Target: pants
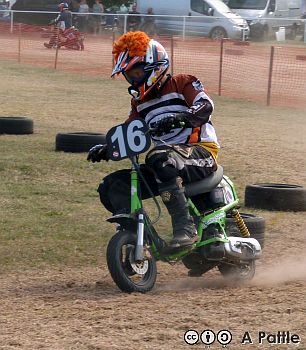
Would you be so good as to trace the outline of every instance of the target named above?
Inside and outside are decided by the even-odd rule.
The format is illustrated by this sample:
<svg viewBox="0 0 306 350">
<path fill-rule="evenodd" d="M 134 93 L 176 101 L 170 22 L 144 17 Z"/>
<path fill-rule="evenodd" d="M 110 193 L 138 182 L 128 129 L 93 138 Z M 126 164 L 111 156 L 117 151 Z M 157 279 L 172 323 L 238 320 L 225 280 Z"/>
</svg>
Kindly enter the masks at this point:
<svg viewBox="0 0 306 350">
<path fill-rule="evenodd" d="M 163 146 L 156 147 L 147 154 L 145 163 L 140 166 L 142 174 L 154 195 L 159 195 L 159 184 L 166 183 L 173 181 L 178 177 L 182 178 L 184 184 L 200 180 L 208 176 L 217 169 L 217 164 L 210 152 L 200 146 L 193 146 L 182 144 L 183 145 Z M 105 208 L 114 214 L 130 212 L 130 169 L 122 169 L 111 174 L 105 177 L 98 188 L 101 202 Z M 140 199 L 147 199 L 151 197 L 150 193 L 141 178 L 139 176 Z"/>
</svg>

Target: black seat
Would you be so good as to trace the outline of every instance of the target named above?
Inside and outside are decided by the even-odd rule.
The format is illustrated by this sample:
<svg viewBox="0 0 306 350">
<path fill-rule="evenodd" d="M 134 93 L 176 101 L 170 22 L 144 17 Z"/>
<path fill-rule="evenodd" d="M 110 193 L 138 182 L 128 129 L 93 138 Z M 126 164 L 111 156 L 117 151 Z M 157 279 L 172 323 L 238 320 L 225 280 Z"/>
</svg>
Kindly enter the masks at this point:
<svg viewBox="0 0 306 350">
<path fill-rule="evenodd" d="M 223 175 L 223 168 L 219 164 L 217 170 L 210 175 L 206 178 L 202 180 L 188 184 L 185 185 L 185 193 L 187 197 L 191 197 L 200 194 L 209 192 L 213 189 L 221 182 Z"/>
</svg>

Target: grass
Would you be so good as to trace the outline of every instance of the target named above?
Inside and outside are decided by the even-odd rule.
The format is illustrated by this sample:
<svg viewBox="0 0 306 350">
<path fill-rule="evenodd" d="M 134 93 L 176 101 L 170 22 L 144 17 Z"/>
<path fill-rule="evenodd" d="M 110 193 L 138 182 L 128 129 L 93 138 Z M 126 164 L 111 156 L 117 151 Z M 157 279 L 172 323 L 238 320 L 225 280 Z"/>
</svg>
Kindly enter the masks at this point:
<svg viewBox="0 0 306 350">
<path fill-rule="evenodd" d="M 41 268 L 49 266 L 76 266 L 99 265 L 104 258 L 106 245 L 113 231 L 113 225 L 104 222 L 109 213 L 101 207 L 96 189 L 102 177 L 113 170 L 128 166 L 128 162 L 115 163 L 88 164 L 85 154 L 68 154 L 54 151 L 55 135 L 59 132 L 86 131 L 91 132 L 105 132 L 112 126 L 120 123 L 128 116 L 130 99 L 126 91 L 126 85 L 124 81 L 78 75 L 4 62 L 0 62 L 0 92 L 2 97 L 0 107 L 0 116 L 19 116 L 23 115 L 33 118 L 35 130 L 34 135 L 0 135 L 0 271 L 37 267 Z M 246 183 L 255 181 L 265 174 L 265 180 L 279 180 L 276 175 L 277 171 L 272 174 L 261 168 L 256 175 L 254 162 L 258 161 L 256 155 L 266 156 L 271 149 L 271 143 L 277 148 L 273 159 L 262 161 L 264 169 L 267 163 L 277 169 L 283 152 L 276 151 L 280 144 L 277 139 L 282 132 L 278 127 L 287 121 L 290 110 L 264 107 L 252 103 L 213 96 L 217 105 L 214 119 L 223 147 L 219 161 L 224 165 L 227 172 L 236 183 L 239 193 L 243 198 L 243 190 Z M 292 129 L 286 137 L 291 140 L 288 151 L 306 148 L 303 140 L 304 128 Z M 295 168 L 283 166 L 280 180 L 288 181 L 291 173 Z M 265 142 L 258 143 L 259 127 L 265 132 L 264 125 L 270 135 Z M 295 119 L 297 123 L 303 123 L 305 112 L 296 110 Z M 302 152 L 295 152 L 296 161 L 302 163 L 305 159 Z M 164 229 L 169 226 L 169 221 L 163 220 L 160 227 Z M 250 144 L 258 149 L 250 149 Z M 291 135 L 297 136 L 293 141 Z M 271 135 L 271 129 L 276 132 Z"/>
</svg>

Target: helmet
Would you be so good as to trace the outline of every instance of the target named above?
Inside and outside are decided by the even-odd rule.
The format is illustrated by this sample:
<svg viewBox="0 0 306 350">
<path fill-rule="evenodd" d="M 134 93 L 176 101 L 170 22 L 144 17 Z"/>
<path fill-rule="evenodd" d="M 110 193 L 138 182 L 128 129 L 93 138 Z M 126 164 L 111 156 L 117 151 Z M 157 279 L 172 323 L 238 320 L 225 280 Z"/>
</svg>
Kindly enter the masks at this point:
<svg viewBox="0 0 306 350">
<path fill-rule="evenodd" d="M 69 7 L 68 3 L 64 2 L 63 2 L 59 4 L 58 7 L 60 11 L 61 12 L 62 12 L 66 9 L 69 9 Z"/>
<path fill-rule="evenodd" d="M 163 46 L 158 42 L 148 37 L 146 33 L 139 31 L 137 32 L 129 32 L 121 36 L 113 45 L 113 53 L 115 56 L 116 63 L 112 73 L 112 77 L 118 74 L 122 73 L 127 81 L 131 84 L 129 91 L 134 98 L 141 101 L 161 80 L 169 67 L 169 62 L 168 55 Z"/>
</svg>

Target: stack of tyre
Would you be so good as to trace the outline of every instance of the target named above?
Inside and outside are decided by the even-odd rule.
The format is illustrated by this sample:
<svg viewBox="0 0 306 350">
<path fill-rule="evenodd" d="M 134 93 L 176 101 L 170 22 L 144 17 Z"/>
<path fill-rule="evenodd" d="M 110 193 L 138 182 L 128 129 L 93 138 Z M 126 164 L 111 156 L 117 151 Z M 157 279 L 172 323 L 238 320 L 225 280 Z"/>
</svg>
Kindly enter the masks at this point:
<svg viewBox="0 0 306 350">
<path fill-rule="evenodd" d="M 245 189 L 245 207 L 274 211 L 294 211 L 292 212 L 306 211 L 306 189 L 302 186 L 294 184 L 259 183 L 257 184 L 247 185 Z M 257 239 L 263 249 L 264 248 L 265 240 L 265 219 L 262 217 L 247 213 L 240 213 L 245 223 L 249 230 L 251 237 Z M 239 236 L 241 235 L 233 217 L 228 216 L 226 220 L 226 229 L 229 236 Z"/>
</svg>

